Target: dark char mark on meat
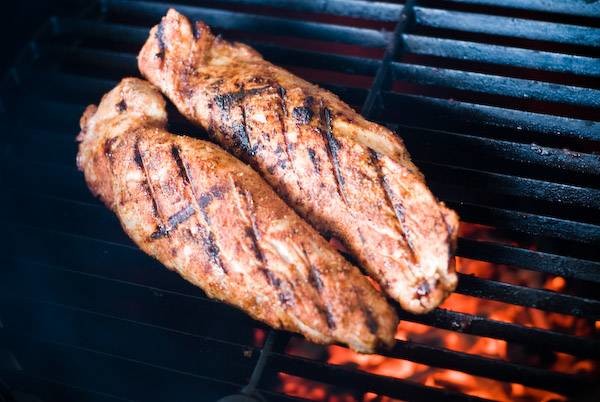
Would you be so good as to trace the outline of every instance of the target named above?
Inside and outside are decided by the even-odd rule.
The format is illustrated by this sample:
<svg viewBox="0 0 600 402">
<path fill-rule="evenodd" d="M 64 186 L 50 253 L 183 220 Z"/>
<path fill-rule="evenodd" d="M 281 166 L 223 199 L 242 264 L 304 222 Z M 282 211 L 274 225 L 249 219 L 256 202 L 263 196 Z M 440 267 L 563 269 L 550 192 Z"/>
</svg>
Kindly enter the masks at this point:
<svg viewBox="0 0 600 402">
<path fill-rule="evenodd" d="M 242 116 L 242 122 L 232 124 L 231 128 L 231 132 L 235 147 L 241 150 L 248 156 L 253 156 L 255 151 L 251 146 L 246 125 L 246 114 L 243 102 L 245 97 L 261 93 L 271 87 L 267 86 L 245 90 L 243 85 L 239 91 L 217 95 L 214 99 L 214 103 L 219 107 L 221 114 L 221 119 L 223 122 L 228 121 L 232 106 L 239 105 Z"/>
<path fill-rule="evenodd" d="M 315 171 L 318 175 L 320 172 L 320 164 L 319 159 L 316 154 L 315 150 L 311 148 L 308 148 L 308 154 Z"/>
<path fill-rule="evenodd" d="M 322 124 L 321 133 L 325 143 L 328 156 L 332 165 L 332 168 L 335 179 L 338 192 L 345 204 L 348 205 L 348 202 L 344 192 L 344 181 L 339 164 L 338 153 L 340 148 L 340 144 L 334 136 L 332 130 L 331 113 L 328 108 L 322 107 L 321 112 L 321 120 Z"/>
<path fill-rule="evenodd" d="M 295 107 L 292 112 L 294 118 L 298 124 L 308 124 L 311 120 L 314 114 L 312 108 L 315 99 L 311 96 L 306 96 L 303 106 L 299 107 Z"/>
<path fill-rule="evenodd" d="M 127 105 L 124 99 L 120 99 L 122 100 L 116 104 L 116 108 L 119 113 L 121 113 L 127 110 Z"/>
<path fill-rule="evenodd" d="M 118 138 L 119 137 L 113 137 L 105 141 L 103 150 L 105 155 L 109 160 L 109 161 L 112 165 L 113 162 L 113 154 L 114 150 L 113 147 Z"/>
<path fill-rule="evenodd" d="M 406 243 L 410 253 L 411 262 L 415 263 L 417 258 L 415 253 L 414 246 L 408 234 L 408 230 L 405 223 L 404 207 L 399 203 L 393 201 L 393 195 L 388 182 L 380 166 L 378 153 L 374 150 L 369 148 L 369 152 L 371 165 L 375 168 L 379 182 L 384 191 L 386 202 L 394 212 L 401 230 L 401 234 Z"/>
<path fill-rule="evenodd" d="M 164 27 L 162 19 L 158 26 L 155 36 L 158 42 L 159 51 L 154 55 L 164 61 L 165 53 L 166 48 L 164 40 Z"/>
<path fill-rule="evenodd" d="M 195 212 L 193 205 L 189 204 L 183 208 L 179 211 L 171 216 L 168 220 L 167 225 L 163 226 L 164 225 L 159 226 L 155 232 L 151 234 L 151 239 L 157 239 L 163 237 L 167 235 L 172 231 L 176 229 L 178 225 L 188 220 Z"/>
<path fill-rule="evenodd" d="M 158 210 L 158 205 L 151 187 L 149 179 L 143 160 L 139 147 L 139 138 L 135 140 L 134 149 L 134 161 L 144 174 L 145 178 L 143 186 L 144 189 L 151 200 L 152 204 L 152 211 L 154 216 L 159 222 L 159 227 L 163 226 L 161 220 Z"/>
<path fill-rule="evenodd" d="M 379 328 L 378 329 L 378 324 L 372 312 L 368 307 L 363 307 L 363 311 L 365 315 L 366 323 L 367 327 L 372 334 L 376 335 Z"/>
<path fill-rule="evenodd" d="M 308 281 L 320 294 L 324 289 L 324 284 L 322 280 L 318 269 L 312 262 L 303 246 L 302 245 L 302 250 L 307 261 L 309 265 L 308 277 Z M 331 310 L 328 300 L 324 298 L 322 303 L 324 304 L 322 308 L 319 307 L 320 311 L 324 314 L 327 324 L 330 329 L 336 329 L 336 323 Z"/>
<path fill-rule="evenodd" d="M 171 153 L 178 167 L 180 177 L 188 184 L 190 184 L 190 179 L 187 173 L 187 170 L 185 166 L 181 157 L 181 151 L 178 145 L 172 145 L 171 149 Z"/>
</svg>

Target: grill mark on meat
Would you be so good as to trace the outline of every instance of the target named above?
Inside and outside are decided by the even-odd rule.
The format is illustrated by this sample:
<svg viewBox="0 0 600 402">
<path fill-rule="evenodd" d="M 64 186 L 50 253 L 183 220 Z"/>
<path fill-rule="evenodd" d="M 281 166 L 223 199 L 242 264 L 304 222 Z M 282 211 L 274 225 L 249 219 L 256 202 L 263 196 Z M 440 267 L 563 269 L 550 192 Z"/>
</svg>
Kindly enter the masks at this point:
<svg viewBox="0 0 600 402">
<path fill-rule="evenodd" d="M 320 174 L 320 163 L 318 158 L 314 149 L 310 148 L 308 148 L 308 154 L 315 171 L 315 173 Z"/>
<path fill-rule="evenodd" d="M 162 219 L 159 212 L 158 204 L 155 197 L 155 193 L 150 181 L 150 179 L 145 165 L 139 148 L 139 138 L 137 138 L 134 145 L 134 161 L 142 171 L 145 177 L 145 183 L 144 187 L 152 203 L 152 210 L 154 217 L 159 221 L 158 228 L 163 227 Z"/>
<path fill-rule="evenodd" d="M 267 86 L 249 89 L 245 89 L 242 87 L 239 91 L 216 95 L 213 100 L 222 111 L 223 112 L 228 113 L 232 106 L 247 96 L 259 94 L 271 88 L 268 84 Z"/>
<path fill-rule="evenodd" d="M 169 217 L 167 226 L 160 226 L 155 232 L 151 234 L 151 239 L 157 239 L 165 236 L 177 228 L 177 226 L 186 221 L 196 212 L 192 204 L 189 204 L 176 213 Z"/>
<path fill-rule="evenodd" d="M 207 194 L 202 194 L 199 198 L 197 195 L 193 185 L 193 179 L 185 162 L 181 154 L 180 148 L 176 145 L 172 145 L 171 150 L 172 155 L 178 167 L 180 175 L 189 188 L 193 199 L 204 221 L 205 228 L 200 227 L 202 234 L 202 241 L 204 248 L 212 263 L 221 269 L 223 273 L 227 274 L 228 272 L 221 257 L 220 249 L 217 243 L 212 229 L 211 222 L 206 209 L 212 199 L 212 194 L 207 195 L 211 198 L 206 198 Z"/>
<path fill-rule="evenodd" d="M 117 140 L 119 138 L 117 137 L 113 137 L 105 141 L 103 149 L 105 155 L 108 159 L 111 164 L 111 168 L 112 170 L 113 156 L 113 146 Z"/>
<path fill-rule="evenodd" d="M 374 335 L 376 335 L 379 329 L 379 326 L 372 312 L 368 307 L 364 306 L 363 310 L 365 317 L 365 322 L 370 332 Z"/>
<path fill-rule="evenodd" d="M 127 104 L 124 99 L 120 99 L 122 100 L 120 102 L 116 104 L 116 108 L 119 113 L 122 113 L 126 111 L 127 109 Z"/>
<path fill-rule="evenodd" d="M 301 248 L 305 258 L 308 263 L 309 270 L 308 271 L 308 281 L 316 290 L 321 295 L 324 289 L 324 284 L 322 280 L 318 269 L 312 262 L 303 246 L 301 244 Z M 333 315 L 331 312 L 331 307 L 327 297 L 322 299 L 323 304 L 323 308 L 319 307 L 319 309 L 325 317 L 326 322 L 328 327 L 333 330 L 336 328 L 336 323 Z"/>
<path fill-rule="evenodd" d="M 164 61 L 165 56 L 166 46 L 164 40 L 164 27 L 162 19 L 157 28 L 157 30 L 155 36 L 157 40 L 159 49 L 159 51 L 154 55 Z"/>
<path fill-rule="evenodd" d="M 254 205 L 254 201 L 252 196 L 248 190 L 243 193 L 246 205 L 246 210 L 247 211 L 250 224 L 245 230 L 246 234 L 250 239 L 252 243 L 253 250 L 258 261 L 264 266 L 266 259 L 263 251 L 260 245 L 261 236 L 256 219 L 256 213 Z M 242 194 L 241 190 L 234 181 L 235 188 L 239 196 L 243 195 Z"/>
<path fill-rule="evenodd" d="M 321 133 L 326 146 L 327 154 L 332 165 L 332 169 L 335 180 L 338 193 L 346 205 L 350 205 L 349 204 L 344 191 L 344 181 L 339 164 L 338 154 L 339 148 L 339 144 L 333 135 L 332 130 L 331 117 L 331 113 L 329 109 L 325 107 L 321 107 Z"/>
<path fill-rule="evenodd" d="M 181 158 L 181 151 L 178 145 L 172 145 L 171 148 L 171 153 L 174 159 L 175 160 L 179 170 L 179 176 L 183 179 L 185 183 L 190 184 L 190 179 L 188 175 L 185 167 Z"/>
<path fill-rule="evenodd" d="M 236 104 L 239 106 L 242 116 L 242 120 L 241 124 L 233 124 L 231 128 L 231 133 L 234 144 L 237 148 L 241 150 L 250 157 L 254 156 L 255 151 L 251 145 L 247 130 L 246 119 L 246 113 L 244 105 L 244 98 L 247 96 L 251 96 L 262 92 L 271 88 L 271 86 L 266 86 L 247 90 L 242 86 L 239 91 L 217 95 L 214 99 L 214 103 L 218 106 L 221 111 L 221 117 L 222 121 L 227 121 L 233 105 Z"/>
<path fill-rule="evenodd" d="M 385 200 L 389 207 L 393 210 L 401 231 L 401 235 L 405 242 L 409 250 L 410 258 L 412 263 L 417 263 L 417 258 L 413 244 L 408 232 L 408 228 L 406 227 L 404 209 L 400 203 L 394 202 L 390 186 L 382 170 L 377 152 L 370 148 L 369 147 L 369 152 L 371 165 L 375 168 L 380 185 L 382 188 L 385 195 Z"/>
<path fill-rule="evenodd" d="M 329 329 L 334 330 L 336 329 L 336 323 L 333 315 L 328 305 L 326 305 L 325 308 L 325 315 L 327 324 L 329 328 Z"/>
<path fill-rule="evenodd" d="M 304 101 L 303 106 L 294 107 L 292 114 L 294 118 L 298 124 L 309 124 L 314 114 L 312 108 L 315 99 L 311 96 L 307 96 Z"/>
</svg>

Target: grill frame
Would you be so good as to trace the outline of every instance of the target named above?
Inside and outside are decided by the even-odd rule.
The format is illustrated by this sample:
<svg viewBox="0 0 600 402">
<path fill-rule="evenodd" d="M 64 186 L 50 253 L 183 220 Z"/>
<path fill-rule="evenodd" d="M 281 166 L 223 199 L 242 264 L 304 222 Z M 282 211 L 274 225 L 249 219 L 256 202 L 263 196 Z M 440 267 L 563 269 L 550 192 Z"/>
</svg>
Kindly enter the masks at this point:
<svg viewBox="0 0 600 402">
<path fill-rule="evenodd" d="M 394 79 L 411 77 L 397 60 L 400 52 L 412 49 L 406 44 L 411 35 L 405 31 L 415 24 L 436 28 L 447 28 L 440 15 L 460 16 L 468 29 L 472 21 L 481 21 L 481 16 L 466 15 L 461 11 L 437 12 L 427 7 L 416 6 L 412 0 L 403 6 L 384 3 L 375 7 L 366 1 L 338 0 L 311 3 L 250 0 L 229 0 L 224 3 L 265 4 L 284 8 L 291 3 L 296 11 L 316 11 L 353 18 L 361 10 L 370 10 L 369 18 L 389 22 L 389 12 L 399 12 L 400 19 L 392 32 L 383 33 L 367 28 L 346 27 L 320 22 L 292 21 L 278 17 L 266 17 L 253 21 L 273 32 L 282 27 L 290 28 L 292 33 L 311 39 L 327 39 L 356 45 L 385 46 L 381 60 L 345 55 L 326 55 L 322 53 L 299 50 L 289 52 L 306 58 L 308 64 L 323 68 L 341 68 L 346 73 L 373 76 L 371 88 L 344 89 L 339 86 L 328 87 L 338 93 L 347 93 L 348 98 L 363 99 L 362 112 L 366 117 L 379 119 L 379 115 L 386 104 L 404 96 L 404 102 L 415 100 L 432 105 L 454 116 L 457 110 L 472 111 L 473 120 L 482 114 L 487 118 L 486 124 L 502 128 L 515 128 L 514 118 L 530 132 L 538 135 L 549 134 L 567 140 L 600 141 L 600 124 L 587 125 L 583 120 L 543 114 L 504 108 L 492 105 L 480 105 L 409 94 L 398 94 L 390 89 Z M 527 165 L 539 164 L 544 168 L 556 169 L 559 173 L 576 172 L 586 176 L 580 181 L 562 183 L 548 179 L 521 177 L 521 187 L 517 186 L 509 173 L 473 171 L 484 176 L 482 182 L 490 177 L 505 185 L 504 191 L 510 195 L 520 194 L 525 190 L 527 196 L 544 201 L 567 203 L 583 211 L 593 211 L 592 224 L 561 217 L 546 216 L 500 208 L 469 204 L 459 200 L 460 214 L 481 223 L 489 223 L 534 237 L 548 236 L 582 245 L 584 249 L 600 243 L 600 233 L 597 188 L 584 187 L 586 182 L 596 177 L 600 160 L 594 155 L 581 153 L 577 155 L 552 147 L 532 147 L 524 143 L 480 135 L 475 135 L 425 128 L 429 137 L 424 140 L 446 138 L 441 144 L 460 144 L 495 150 L 512 151 L 511 158 Z M 418 400 L 441 398 L 449 400 L 479 400 L 457 393 L 423 386 L 407 381 L 354 371 L 288 355 L 283 351 L 288 335 L 278 333 L 272 349 L 262 349 L 268 363 L 258 384 L 260 390 L 275 400 L 294 400 L 295 398 L 275 394 L 260 387 L 279 370 L 299 374 L 306 378 L 337 383 L 341 377 L 345 383 L 363 391 L 383 391 L 387 395 Z M 92 215 L 99 218 L 84 229 L 97 238 L 91 242 L 105 244 L 112 250 L 123 250 L 136 254 L 122 232 L 107 233 L 104 226 L 113 216 L 97 204 L 90 204 L 91 197 L 81 192 L 81 186 L 72 185 L 74 178 L 67 180 L 63 188 L 53 189 L 66 172 L 64 167 L 43 165 L 45 176 L 39 176 L 39 169 L 33 169 L 24 176 L 33 179 L 46 196 L 16 197 L 16 202 L 23 210 L 34 211 L 25 221 L 28 230 L 35 232 L 34 225 L 38 219 L 45 219 L 35 210 L 37 205 L 46 205 L 51 210 L 73 210 L 71 217 L 84 221 L 86 216 Z M 524 327 L 446 310 L 439 309 L 427 316 L 414 316 L 400 311 L 402 319 L 476 335 L 510 340 L 527 344 L 551 347 L 555 350 L 582 356 L 598 356 L 600 341 L 593 339 L 586 340 L 555 332 Z M 400 343 L 389 355 L 419 362 L 436 363 L 439 367 L 460 368 L 464 371 L 504 381 L 514 381 L 533 386 L 543 386 L 545 381 L 551 381 L 549 389 L 571 393 L 591 384 L 574 376 L 553 376 L 544 370 L 483 358 L 478 359 L 445 349 Z M 461 238 L 458 254 L 480 258 L 497 263 L 525 264 L 526 268 L 543 272 L 567 274 L 572 278 L 598 283 L 600 279 L 597 270 L 600 264 L 597 260 L 564 255 L 559 252 L 535 251 L 519 247 L 488 242 L 482 247 L 483 242 Z M 458 292 L 466 294 L 588 317 L 599 317 L 600 301 L 584 297 L 564 295 L 470 277 L 462 275 Z M 49 24 L 38 35 L 38 39 L 22 56 L 4 86 L 28 88 L 19 82 L 19 77 L 25 77 L 35 61 L 51 54 L 66 59 L 72 54 L 82 55 L 75 44 L 60 48 L 40 46 L 40 37 L 50 34 L 59 35 L 74 27 L 73 21 L 81 21 L 81 16 L 73 20 L 51 19 Z M 76 77 L 60 73 L 49 73 L 56 83 L 75 99 L 79 97 L 96 99 L 117 82 L 112 80 L 87 78 L 78 82 Z M 91 272 L 80 267 L 69 267 L 65 256 L 51 257 L 40 252 L 39 260 L 45 263 L 29 263 L 29 281 L 34 281 L 41 271 L 61 272 L 65 275 L 105 275 L 102 264 L 97 263 Z M 84 11 L 83 15 L 90 19 L 100 11 L 106 15 L 112 7 L 124 13 L 131 12 L 154 17 L 164 13 L 164 3 L 158 2 L 103 1 Z M 563 33 L 563 41 L 575 45 L 596 43 L 575 37 L 576 30 L 558 26 L 549 31 L 534 30 L 541 25 L 525 20 L 527 29 L 519 31 L 517 35 L 529 40 L 548 39 L 548 32 Z M 20 107 L 35 105 L 36 109 L 57 115 L 55 129 L 81 113 L 78 102 L 59 105 L 52 102 L 41 108 L 38 100 L 26 99 Z M 571 96 L 572 89 L 547 95 L 551 87 L 541 85 L 542 92 L 532 94 L 543 100 L 551 100 L 559 103 L 580 105 L 582 100 L 594 109 L 598 107 L 598 89 L 590 89 L 591 99 Z M 74 244 L 83 244 L 88 240 L 77 225 L 51 220 L 44 230 L 51 235 L 69 239 Z M 233 12 L 223 12 L 188 6 L 177 8 L 190 17 L 197 15 L 212 15 L 216 24 L 226 20 L 228 24 L 249 24 L 247 14 L 232 19 Z M 197 298 L 197 291 L 186 287 L 163 275 L 159 275 L 149 284 L 140 285 L 151 291 L 166 293 L 163 288 L 165 283 L 178 291 L 183 287 L 187 291 L 178 296 Z M 106 52 L 106 66 L 122 72 L 133 65 L 130 54 L 124 51 Z M 115 24 L 109 24 L 109 35 L 119 41 L 126 32 L 125 42 L 135 43 L 147 35 L 147 29 L 137 28 L 123 31 L 113 30 Z M 257 46 L 269 58 L 275 61 L 287 51 L 283 46 Z M 34 336 L 28 342 L 58 349 L 65 348 L 62 341 L 39 340 Z M 81 306 L 81 301 L 77 295 L 62 295 L 59 304 Z M 569 72 L 579 75 L 600 75 L 600 65 L 597 70 L 586 71 L 580 66 L 576 69 L 566 66 Z M 27 252 L 25 240 L 29 237 L 16 242 L 15 261 Z M 389 125 L 404 136 L 410 125 L 394 122 Z M 415 77 L 436 85 L 438 77 L 423 76 L 417 71 Z M 514 92 L 523 82 L 508 78 L 508 87 Z M 27 172 L 27 167 L 8 165 L 8 172 Z M 2 339 L 14 346 L 20 340 L 12 339 L 2 329 Z M 423 139 L 415 135 L 407 134 L 409 146 Z M 91 61 L 101 61 L 99 52 L 93 50 L 88 56 Z M 473 367 L 462 366 L 460 360 L 467 357 Z M 448 165 L 442 163 L 431 168 L 435 173 Z M 249 352 L 255 360 L 259 349 L 250 347 Z M 139 254 L 134 260 L 149 269 Z M 93 23 L 78 27 L 89 33 Z M 485 16 L 495 21 L 505 21 L 505 17 Z M 6 299 L 3 295 L 0 311 L 6 310 Z M 544 184 L 542 189 L 530 189 L 531 184 Z M 469 73 L 466 78 L 482 78 L 474 73 Z M 46 306 L 56 302 L 31 302 Z M 444 75 L 447 84 L 453 73 Z M 13 316 L 12 322 L 24 321 Z M 7 148 L 6 156 L 15 150 Z M 111 272 L 117 278 L 123 273 Z M 132 281 L 139 281 L 139 277 L 132 276 Z M 14 348 L 23 352 L 23 345 Z M 236 320 L 243 315 L 232 314 Z M 485 0 L 470 0 L 475 4 Z M 418 71 L 429 73 L 427 68 Z M 112 284 L 106 289 L 116 289 Z M 100 32 L 106 33 L 106 25 Z M 65 193 L 71 199 L 64 199 Z M 501 3 L 512 4 L 509 0 Z"/>
</svg>

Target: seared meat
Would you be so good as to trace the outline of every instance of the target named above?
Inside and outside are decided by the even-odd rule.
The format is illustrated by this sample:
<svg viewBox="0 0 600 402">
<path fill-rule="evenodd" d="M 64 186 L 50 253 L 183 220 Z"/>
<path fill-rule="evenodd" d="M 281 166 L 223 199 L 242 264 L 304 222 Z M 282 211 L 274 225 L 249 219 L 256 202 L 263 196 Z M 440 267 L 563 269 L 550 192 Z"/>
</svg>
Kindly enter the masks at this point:
<svg viewBox="0 0 600 402">
<path fill-rule="evenodd" d="M 204 127 L 217 142 L 253 166 L 293 208 L 324 234 L 337 237 L 391 297 L 399 301 L 404 309 L 417 313 L 427 312 L 440 304 L 457 284 L 453 257 L 458 227 L 458 216 L 435 199 L 427 187 L 421 174 L 413 164 L 401 140 L 387 129 L 364 119 L 334 95 L 267 62 L 250 47 L 216 38 L 204 23 L 196 22 L 194 26 L 182 15 L 171 9 L 158 26 L 154 27 L 138 58 L 140 72 L 164 92 L 187 118 Z"/>
<path fill-rule="evenodd" d="M 373 352 L 379 344 L 393 345 L 397 319 L 395 312 L 385 299 L 360 272 L 333 249 L 319 234 L 292 211 L 256 172 L 214 144 L 165 132 L 166 113 L 164 100 L 159 92 L 147 82 L 131 78 L 124 80 L 103 98 L 99 106 L 89 106 L 81 119 L 80 145 L 77 161 L 92 192 L 117 214 L 125 231 L 141 249 L 204 290 L 209 296 L 237 306 L 255 318 L 275 327 L 297 332 L 317 343 L 341 342 L 360 352 Z"/>
</svg>

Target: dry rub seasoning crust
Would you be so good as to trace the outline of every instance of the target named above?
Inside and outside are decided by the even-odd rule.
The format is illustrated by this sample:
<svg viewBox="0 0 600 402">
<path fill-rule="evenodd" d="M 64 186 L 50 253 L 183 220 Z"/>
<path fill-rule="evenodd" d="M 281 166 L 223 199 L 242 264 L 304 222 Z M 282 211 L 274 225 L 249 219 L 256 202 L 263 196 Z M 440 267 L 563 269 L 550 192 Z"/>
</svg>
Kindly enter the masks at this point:
<svg viewBox="0 0 600 402">
<path fill-rule="evenodd" d="M 394 310 L 359 271 L 335 251 L 318 233 L 291 210 L 256 172 L 214 144 L 165 132 L 166 115 L 164 98 L 152 85 L 139 79 L 127 78 L 103 98 L 99 106 L 89 105 L 82 118 L 77 161 L 92 192 L 116 213 L 125 231 L 141 249 L 204 290 L 209 296 L 231 304 L 273 327 L 296 332 L 317 343 L 343 342 L 359 352 L 373 352 L 379 345 L 392 346 L 398 320 Z"/>
<path fill-rule="evenodd" d="M 436 200 L 427 187 L 421 174 L 412 162 L 401 140 L 386 128 L 367 121 L 334 95 L 267 62 L 252 48 L 215 37 L 204 23 L 198 21 L 193 25 L 182 15 L 171 9 L 158 25 L 153 28 L 138 58 L 139 67 L 143 75 L 162 90 L 188 119 L 205 128 L 215 141 L 253 166 L 292 207 L 324 234 L 336 236 L 389 295 L 410 312 L 424 313 L 438 306 L 456 286 L 454 251 L 458 232 L 458 216 Z"/>
</svg>

